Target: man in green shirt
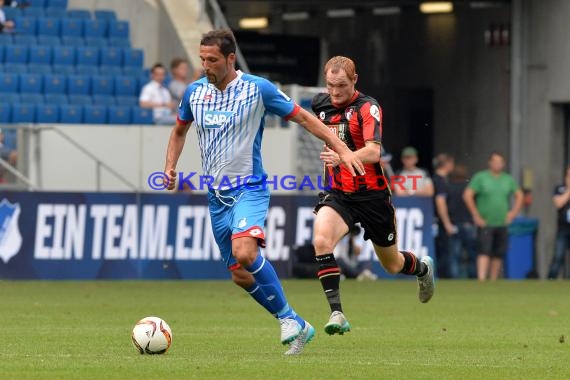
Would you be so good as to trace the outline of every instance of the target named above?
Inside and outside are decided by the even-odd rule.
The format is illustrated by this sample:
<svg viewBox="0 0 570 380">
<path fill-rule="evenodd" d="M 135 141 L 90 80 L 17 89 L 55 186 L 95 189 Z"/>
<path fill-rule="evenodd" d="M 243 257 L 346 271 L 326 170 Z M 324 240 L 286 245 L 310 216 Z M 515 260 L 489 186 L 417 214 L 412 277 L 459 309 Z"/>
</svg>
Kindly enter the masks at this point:
<svg viewBox="0 0 570 380">
<path fill-rule="evenodd" d="M 508 231 L 507 227 L 518 214 L 522 206 L 523 194 L 513 177 L 503 171 L 505 164 L 505 159 L 503 155 L 494 151 L 490 156 L 488 162 L 489 169 L 481 171 L 475 174 L 464 192 L 463 199 L 472 216 L 475 223 L 478 227 L 479 255 L 477 259 L 477 267 L 478 279 L 484 282 L 489 274 L 491 280 L 496 280 L 501 270 L 503 261 L 508 245 Z M 510 200 L 513 193 L 515 198 L 513 207 L 510 209 Z"/>
</svg>

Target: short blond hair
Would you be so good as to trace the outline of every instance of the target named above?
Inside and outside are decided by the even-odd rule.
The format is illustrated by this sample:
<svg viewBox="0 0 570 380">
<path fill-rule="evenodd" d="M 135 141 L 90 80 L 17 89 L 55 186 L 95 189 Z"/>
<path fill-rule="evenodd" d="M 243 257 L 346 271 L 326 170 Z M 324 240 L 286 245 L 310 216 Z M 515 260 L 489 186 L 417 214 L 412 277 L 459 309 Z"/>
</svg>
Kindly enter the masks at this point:
<svg viewBox="0 0 570 380">
<path fill-rule="evenodd" d="M 345 72 L 350 80 L 354 80 L 356 73 L 355 64 L 353 60 L 347 57 L 341 56 L 332 57 L 325 65 L 324 70 L 325 77 L 329 70 L 333 73 L 337 73 L 341 70 L 345 71 Z"/>
</svg>

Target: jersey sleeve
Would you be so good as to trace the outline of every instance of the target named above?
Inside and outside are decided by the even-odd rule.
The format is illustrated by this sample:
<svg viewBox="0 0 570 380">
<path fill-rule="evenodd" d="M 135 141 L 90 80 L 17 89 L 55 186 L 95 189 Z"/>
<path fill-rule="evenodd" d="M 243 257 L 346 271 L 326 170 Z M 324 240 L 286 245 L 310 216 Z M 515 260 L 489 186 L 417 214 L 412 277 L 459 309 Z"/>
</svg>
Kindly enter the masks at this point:
<svg viewBox="0 0 570 380">
<path fill-rule="evenodd" d="M 261 79 L 258 83 L 261 93 L 264 106 L 269 112 L 284 118 L 289 119 L 295 116 L 300 111 L 300 107 L 288 96 L 276 87 L 274 84 L 267 80 Z"/>
<path fill-rule="evenodd" d="M 519 190 L 519 187 L 515 179 L 511 176 L 510 175 L 511 185 L 511 192 L 514 193 Z"/>
<path fill-rule="evenodd" d="M 359 113 L 362 119 L 363 137 L 365 142 L 368 141 L 374 141 L 380 143 L 382 136 L 382 110 L 378 103 L 374 101 L 367 101 L 360 109 Z"/>
<path fill-rule="evenodd" d="M 194 83 L 187 87 L 181 100 L 178 107 L 178 121 L 182 123 L 189 123 L 194 121 L 194 117 L 192 113 L 189 100 L 192 93 L 196 90 L 197 86 Z"/>
<path fill-rule="evenodd" d="M 141 93 L 139 97 L 139 101 L 145 101 L 143 102 L 151 101 L 152 99 L 152 91 L 150 87 L 151 86 L 145 85 L 142 89 Z"/>
</svg>

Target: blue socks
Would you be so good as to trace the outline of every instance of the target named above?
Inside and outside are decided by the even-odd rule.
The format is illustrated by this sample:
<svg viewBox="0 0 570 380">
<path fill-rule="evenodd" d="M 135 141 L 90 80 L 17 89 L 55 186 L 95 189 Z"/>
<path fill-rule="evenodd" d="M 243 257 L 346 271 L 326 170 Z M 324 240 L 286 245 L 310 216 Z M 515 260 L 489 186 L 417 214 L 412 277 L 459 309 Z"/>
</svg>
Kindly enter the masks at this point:
<svg viewBox="0 0 570 380">
<path fill-rule="evenodd" d="M 252 285 L 250 289 L 245 290 L 262 306 L 277 318 L 293 318 L 300 324 L 301 328 L 305 328 L 305 321 L 295 313 L 295 311 L 288 304 L 278 277 L 271 263 L 258 253 L 258 256 L 252 265 L 246 269 L 252 274 L 256 281 L 256 283 Z"/>
</svg>

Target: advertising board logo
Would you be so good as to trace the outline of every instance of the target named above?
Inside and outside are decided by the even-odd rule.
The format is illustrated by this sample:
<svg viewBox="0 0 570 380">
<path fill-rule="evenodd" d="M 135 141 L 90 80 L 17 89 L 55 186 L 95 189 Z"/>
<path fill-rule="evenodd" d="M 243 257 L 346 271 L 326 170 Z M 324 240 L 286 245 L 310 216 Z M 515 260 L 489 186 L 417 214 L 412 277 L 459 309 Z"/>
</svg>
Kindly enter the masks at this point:
<svg viewBox="0 0 570 380">
<path fill-rule="evenodd" d="M 5 263 L 6 263 L 19 252 L 22 244 L 22 237 L 18 225 L 18 221 L 21 211 L 19 204 L 13 204 L 4 198 L 0 203 L 0 259 Z"/>
</svg>

